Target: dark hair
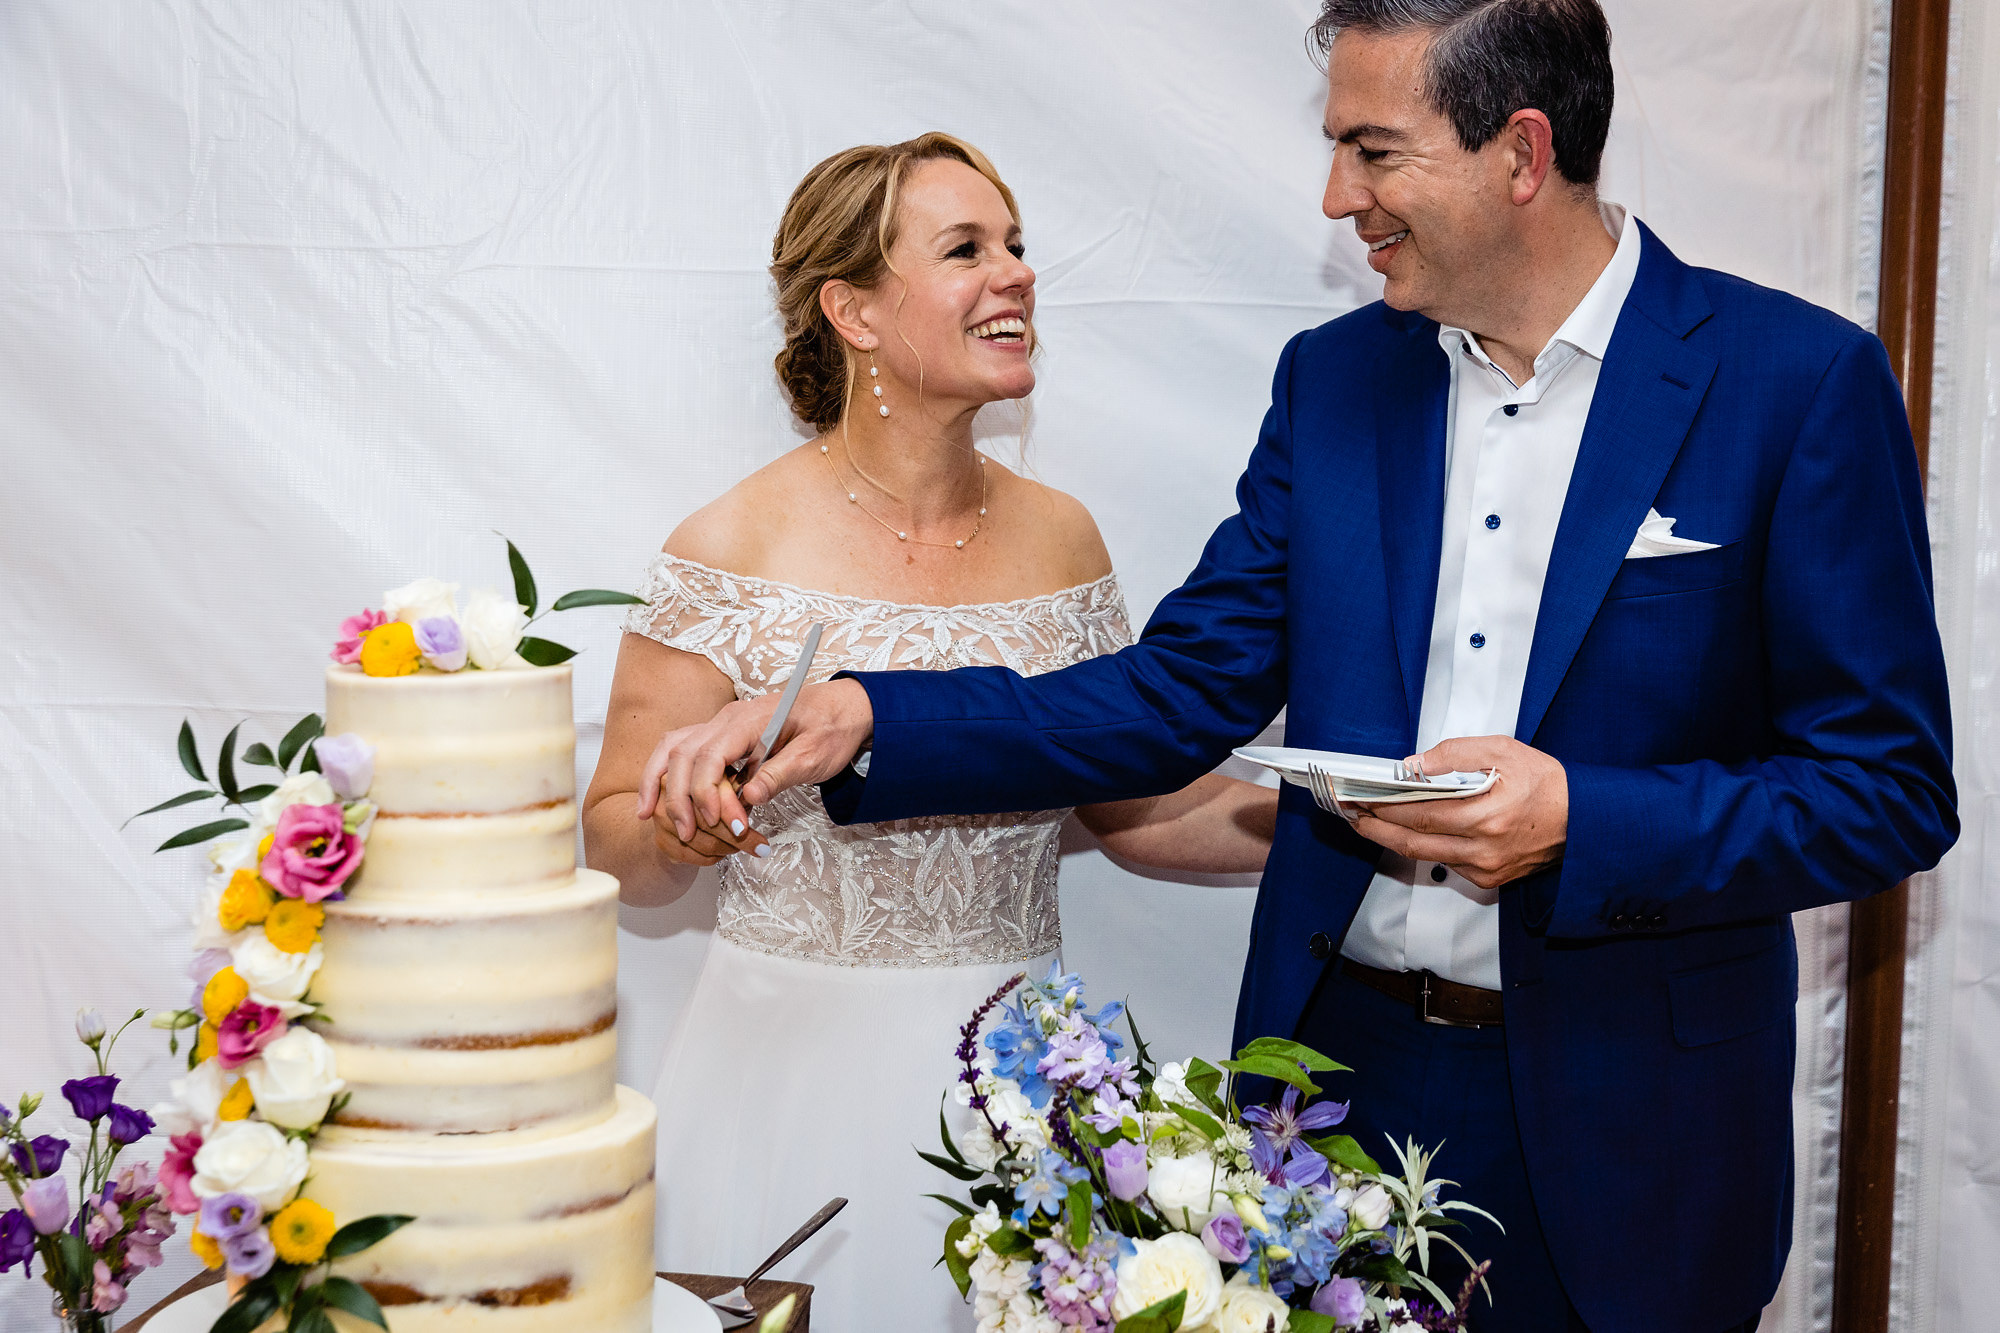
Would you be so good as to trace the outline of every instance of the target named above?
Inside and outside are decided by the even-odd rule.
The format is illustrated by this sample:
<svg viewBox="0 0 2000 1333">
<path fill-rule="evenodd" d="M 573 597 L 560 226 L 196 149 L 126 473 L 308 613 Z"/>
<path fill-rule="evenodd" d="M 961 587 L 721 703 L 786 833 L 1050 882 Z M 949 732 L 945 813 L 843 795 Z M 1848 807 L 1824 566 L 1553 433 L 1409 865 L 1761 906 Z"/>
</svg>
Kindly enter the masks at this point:
<svg viewBox="0 0 2000 1333">
<path fill-rule="evenodd" d="M 1324 65 L 1337 33 L 1348 28 L 1387 35 L 1421 28 L 1433 34 L 1425 59 L 1424 93 L 1431 106 L 1451 121 L 1463 148 L 1474 152 L 1494 140 L 1515 111 L 1534 107 L 1551 121 L 1556 169 L 1572 185 L 1595 186 L 1615 98 L 1608 23 L 1596 0 L 1322 0 L 1322 12 L 1310 31 L 1308 43 Z"/>
</svg>

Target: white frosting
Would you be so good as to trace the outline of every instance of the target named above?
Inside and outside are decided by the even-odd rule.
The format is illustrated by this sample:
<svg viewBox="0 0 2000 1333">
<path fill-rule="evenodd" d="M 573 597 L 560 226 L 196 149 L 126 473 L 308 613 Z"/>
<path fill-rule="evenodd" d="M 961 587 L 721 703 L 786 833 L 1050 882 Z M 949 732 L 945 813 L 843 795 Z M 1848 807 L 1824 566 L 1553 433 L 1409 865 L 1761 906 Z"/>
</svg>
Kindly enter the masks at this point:
<svg viewBox="0 0 2000 1333">
<path fill-rule="evenodd" d="M 576 870 L 576 806 L 569 801 L 510 814 L 450 817 L 377 815 L 362 866 L 347 888 L 350 902 L 421 900 L 477 892 L 485 896 L 530 892 L 568 881 Z"/>
</svg>

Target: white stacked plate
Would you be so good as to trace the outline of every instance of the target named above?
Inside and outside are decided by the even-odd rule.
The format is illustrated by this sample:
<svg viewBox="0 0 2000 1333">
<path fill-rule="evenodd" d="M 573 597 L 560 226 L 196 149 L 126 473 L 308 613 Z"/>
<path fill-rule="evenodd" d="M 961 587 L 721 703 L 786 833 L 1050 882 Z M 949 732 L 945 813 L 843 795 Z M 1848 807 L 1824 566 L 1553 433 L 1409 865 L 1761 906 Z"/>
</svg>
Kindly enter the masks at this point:
<svg viewBox="0 0 2000 1333">
<path fill-rule="evenodd" d="M 1497 776 L 1497 770 L 1473 773 L 1457 772 L 1421 778 L 1409 778 L 1397 760 L 1302 748 L 1257 746 L 1235 749 L 1235 756 L 1278 773 L 1284 780 L 1314 792 L 1316 801 L 1326 807 L 1328 797 L 1335 801 L 1376 805 L 1465 798 L 1478 795 L 1490 789 Z"/>
</svg>

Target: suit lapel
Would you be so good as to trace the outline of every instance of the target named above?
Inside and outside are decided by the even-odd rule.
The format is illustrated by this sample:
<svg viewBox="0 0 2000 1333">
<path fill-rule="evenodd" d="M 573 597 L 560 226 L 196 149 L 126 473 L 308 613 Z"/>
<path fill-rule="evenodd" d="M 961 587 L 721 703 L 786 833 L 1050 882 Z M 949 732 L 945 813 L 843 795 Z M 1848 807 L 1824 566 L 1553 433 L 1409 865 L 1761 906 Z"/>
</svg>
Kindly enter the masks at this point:
<svg viewBox="0 0 2000 1333">
<path fill-rule="evenodd" d="M 1404 338 L 1384 361 L 1378 383 L 1377 444 L 1381 499 L 1382 545 L 1387 574 L 1391 619 L 1408 708 L 1408 745 L 1414 745 L 1421 704 L 1439 569 L 1446 458 L 1446 419 L 1449 388 L 1449 362 L 1436 341 L 1436 323 L 1412 317 Z"/>
<path fill-rule="evenodd" d="M 1709 314 L 1693 272 L 1670 254 L 1648 230 L 1638 278 L 1609 345 L 1589 413 L 1547 569 L 1515 735 L 1530 743 L 1688 432 L 1718 363 L 1681 339 Z"/>
</svg>

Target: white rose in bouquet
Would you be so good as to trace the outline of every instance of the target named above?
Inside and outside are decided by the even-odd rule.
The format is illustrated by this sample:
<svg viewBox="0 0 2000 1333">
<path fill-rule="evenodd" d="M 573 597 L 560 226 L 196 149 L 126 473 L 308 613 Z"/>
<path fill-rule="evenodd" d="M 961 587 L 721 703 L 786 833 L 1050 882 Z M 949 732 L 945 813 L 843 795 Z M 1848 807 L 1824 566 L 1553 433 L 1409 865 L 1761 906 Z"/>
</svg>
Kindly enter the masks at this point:
<svg viewBox="0 0 2000 1333">
<path fill-rule="evenodd" d="M 958 1137 L 958 1148 L 970 1163 L 989 1171 L 1002 1159 L 1002 1151 L 988 1123 L 988 1117 L 1005 1128 L 1009 1143 L 1015 1151 L 1038 1152 L 1048 1144 L 1046 1125 L 1027 1098 L 1011 1085 L 988 1090 L 986 1116 L 973 1110 L 970 1122 Z"/>
<path fill-rule="evenodd" d="M 527 617 L 523 608 L 511 598 L 488 589 L 479 589 L 469 597 L 460 625 L 472 665 L 480 669 L 491 670 L 521 663 L 516 650 L 527 624 Z"/>
<path fill-rule="evenodd" d="M 257 810 L 258 823 L 268 831 L 276 825 L 280 813 L 287 807 L 298 804 L 323 805 L 338 803 L 339 799 L 327 779 L 317 772 L 302 772 L 286 777 L 272 793 L 262 799 Z"/>
<path fill-rule="evenodd" d="M 1266 1333 L 1269 1329 L 1284 1330 L 1290 1318 L 1290 1309 L 1284 1300 L 1268 1289 L 1252 1285 L 1244 1273 L 1240 1272 L 1228 1282 L 1223 1291 L 1220 1310 L 1211 1326 L 1217 1333 Z"/>
<path fill-rule="evenodd" d="M 318 1125 L 326 1116 L 332 1097 L 346 1087 L 345 1082 L 337 1075 L 334 1057 L 329 1045 L 316 1033 L 296 1025 L 263 1050 L 261 1057 L 244 1070 L 259 1114 L 268 1122 L 285 1128 L 306 1129 Z"/>
<path fill-rule="evenodd" d="M 304 1143 L 288 1138 L 275 1127 L 261 1121 L 241 1120 L 220 1123 L 195 1155 L 191 1188 L 198 1198 L 206 1199 L 233 1192 L 245 1194 L 257 1200 L 269 1215 L 291 1199 L 307 1175 L 308 1153 Z"/>
<path fill-rule="evenodd" d="M 211 1059 L 200 1063 L 184 1077 L 172 1080 L 169 1085 L 169 1099 L 156 1105 L 151 1113 L 163 1135 L 171 1137 L 191 1133 L 207 1136 L 218 1120 L 220 1102 L 234 1084 L 238 1074 L 221 1069 L 219 1061 Z"/>
<path fill-rule="evenodd" d="M 1122 1259 L 1117 1266 L 1117 1287 L 1112 1300 L 1112 1316 L 1122 1320 L 1180 1291 L 1186 1291 L 1181 1327 L 1190 1331 L 1210 1324 L 1221 1308 L 1224 1284 L 1219 1263 L 1193 1235 L 1173 1233 L 1156 1240 L 1136 1239 L 1134 1253 Z"/>
<path fill-rule="evenodd" d="M 1364 1229 L 1372 1231 L 1383 1229 L 1389 1220 L 1393 1206 L 1393 1201 L 1384 1188 L 1378 1184 L 1370 1184 L 1356 1194 L 1348 1209 L 1350 1218 Z"/>
<path fill-rule="evenodd" d="M 323 945 L 317 941 L 304 953 L 291 953 L 278 949 L 262 931 L 247 931 L 240 934 L 231 950 L 233 968 L 248 986 L 251 998 L 258 1003 L 277 1007 L 288 1020 L 310 1012 L 310 1007 L 300 1002 L 323 958 Z"/>
<path fill-rule="evenodd" d="M 1222 1189 L 1225 1182 L 1210 1153 L 1199 1152 L 1178 1158 L 1161 1158 L 1148 1165 L 1147 1193 L 1165 1221 L 1178 1230 L 1198 1234 L 1216 1213 L 1231 1207 Z"/>
<path fill-rule="evenodd" d="M 414 625 L 421 620 L 434 617 L 459 618 L 455 602 L 459 585 L 428 577 L 423 577 L 384 593 L 382 611 L 391 621 L 400 621 Z"/>
<path fill-rule="evenodd" d="M 261 817 L 256 826 L 239 833 L 218 839 L 209 847 L 208 855 L 219 883 L 225 885 L 236 870 L 254 867 L 257 861 L 257 849 L 263 836 L 271 830 Z"/>
</svg>

